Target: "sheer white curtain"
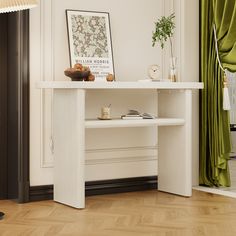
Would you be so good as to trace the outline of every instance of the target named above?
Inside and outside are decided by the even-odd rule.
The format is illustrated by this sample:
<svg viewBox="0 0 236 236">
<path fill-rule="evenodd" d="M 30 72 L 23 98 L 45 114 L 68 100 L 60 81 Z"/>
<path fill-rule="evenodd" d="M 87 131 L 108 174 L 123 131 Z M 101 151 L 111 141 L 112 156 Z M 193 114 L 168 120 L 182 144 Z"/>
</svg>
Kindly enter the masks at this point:
<svg viewBox="0 0 236 236">
<path fill-rule="evenodd" d="M 231 73 L 227 71 L 227 77 L 229 81 L 229 85 L 228 83 L 229 88 L 230 102 L 231 106 L 230 115 L 230 123 L 236 125 L 236 73 Z"/>
</svg>

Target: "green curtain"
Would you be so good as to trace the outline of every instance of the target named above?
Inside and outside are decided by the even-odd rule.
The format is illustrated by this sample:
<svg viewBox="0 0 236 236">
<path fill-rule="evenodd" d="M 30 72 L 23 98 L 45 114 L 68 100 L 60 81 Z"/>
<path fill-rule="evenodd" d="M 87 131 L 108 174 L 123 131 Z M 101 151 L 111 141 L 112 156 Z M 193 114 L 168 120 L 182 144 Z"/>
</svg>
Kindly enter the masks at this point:
<svg viewBox="0 0 236 236">
<path fill-rule="evenodd" d="M 215 23 L 216 27 L 220 59 L 224 68 L 229 70 L 232 72 L 236 72 L 236 0 L 201 0 L 201 81 L 204 82 L 204 89 L 201 93 L 201 107 L 200 130 L 200 179 L 199 181 L 201 185 L 214 186 L 230 186 L 230 179 L 228 165 L 229 154 L 231 150 L 229 115 L 228 112 L 223 110 L 223 96 L 222 92 L 223 84 L 223 73 L 218 64 L 216 55 L 214 38 L 213 25 Z"/>
</svg>

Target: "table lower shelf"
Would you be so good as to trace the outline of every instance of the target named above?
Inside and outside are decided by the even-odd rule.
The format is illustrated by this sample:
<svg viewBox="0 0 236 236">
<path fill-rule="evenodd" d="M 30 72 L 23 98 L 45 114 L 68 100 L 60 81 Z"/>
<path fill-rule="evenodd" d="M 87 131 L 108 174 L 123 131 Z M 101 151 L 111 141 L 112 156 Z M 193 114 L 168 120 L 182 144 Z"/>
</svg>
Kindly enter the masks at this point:
<svg viewBox="0 0 236 236">
<path fill-rule="evenodd" d="M 184 119 L 176 118 L 156 118 L 158 119 L 153 119 L 127 120 L 120 119 L 104 120 L 86 120 L 85 123 L 85 127 L 88 128 L 110 128 L 129 127 L 137 127 L 156 126 L 174 126 L 183 125 L 185 124 L 185 120 Z"/>
</svg>

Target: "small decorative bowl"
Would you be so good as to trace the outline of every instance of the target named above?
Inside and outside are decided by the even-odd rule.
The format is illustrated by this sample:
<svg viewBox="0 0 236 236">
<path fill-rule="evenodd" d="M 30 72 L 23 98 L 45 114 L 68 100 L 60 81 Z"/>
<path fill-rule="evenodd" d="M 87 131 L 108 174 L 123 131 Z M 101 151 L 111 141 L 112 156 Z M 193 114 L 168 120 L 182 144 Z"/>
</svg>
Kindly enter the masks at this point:
<svg viewBox="0 0 236 236">
<path fill-rule="evenodd" d="M 70 77 L 72 81 L 80 81 L 87 80 L 90 74 L 90 71 L 81 71 L 70 69 L 68 69 L 64 71 L 64 74 L 69 77 Z"/>
</svg>

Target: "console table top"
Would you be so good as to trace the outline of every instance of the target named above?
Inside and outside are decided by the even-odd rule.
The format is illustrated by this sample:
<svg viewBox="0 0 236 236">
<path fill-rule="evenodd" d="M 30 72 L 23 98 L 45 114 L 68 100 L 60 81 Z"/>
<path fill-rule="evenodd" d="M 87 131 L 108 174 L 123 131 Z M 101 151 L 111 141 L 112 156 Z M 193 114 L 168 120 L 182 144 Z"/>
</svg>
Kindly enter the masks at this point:
<svg viewBox="0 0 236 236">
<path fill-rule="evenodd" d="M 36 87 L 38 88 L 45 89 L 192 89 L 190 90 L 197 89 L 203 89 L 205 85 L 201 82 L 127 82 L 120 82 L 122 81 L 116 82 L 94 82 L 72 81 L 41 81 L 36 83 Z"/>
</svg>

